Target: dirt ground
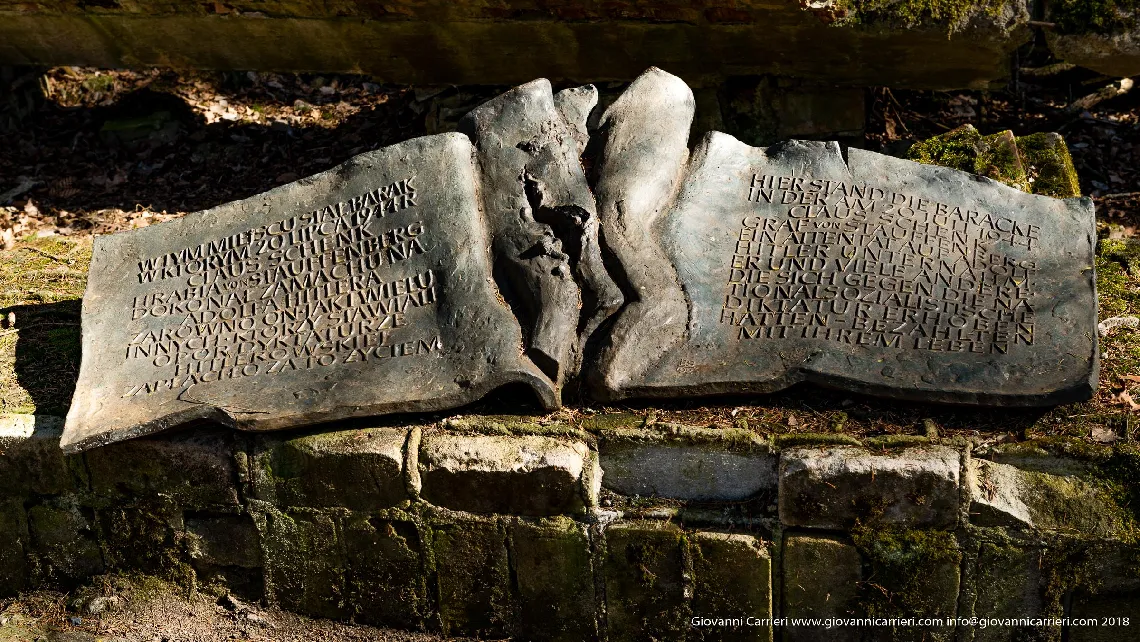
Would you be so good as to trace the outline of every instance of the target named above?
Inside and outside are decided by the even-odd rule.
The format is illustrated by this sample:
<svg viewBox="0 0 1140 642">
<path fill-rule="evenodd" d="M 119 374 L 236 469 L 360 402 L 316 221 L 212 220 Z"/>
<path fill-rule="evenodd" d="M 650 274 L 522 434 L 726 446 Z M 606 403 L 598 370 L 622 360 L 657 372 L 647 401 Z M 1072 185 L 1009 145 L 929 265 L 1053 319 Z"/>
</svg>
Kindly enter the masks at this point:
<svg viewBox="0 0 1140 642">
<path fill-rule="evenodd" d="M 307 618 L 277 609 L 267 609 L 226 596 L 220 598 L 200 592 L 189 594 L 185 590 L 152 578 L 106 577 L 96 578 L 90 585 L 74 593 L 36 592 L 14 600 L 0 600 L 0 642 L 443 642 L 445 638 L 424 633 L 407 632 Z"/>
</svg>

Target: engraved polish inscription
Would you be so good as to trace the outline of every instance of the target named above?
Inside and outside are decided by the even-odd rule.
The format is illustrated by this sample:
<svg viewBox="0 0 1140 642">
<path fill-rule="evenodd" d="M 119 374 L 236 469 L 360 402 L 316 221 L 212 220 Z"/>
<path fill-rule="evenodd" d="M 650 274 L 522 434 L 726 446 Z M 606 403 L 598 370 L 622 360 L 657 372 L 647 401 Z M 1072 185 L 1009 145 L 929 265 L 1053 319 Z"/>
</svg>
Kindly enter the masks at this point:
<svg viewBox="0 0 1140 642">
<path fill-rule="evenodd" d="M 732 328 L 735 339 L 802 338 L 874 347 L 1001 355 L 1034 343 L 1034 285 L 1040 262 L 1033 257 L 1042 244 L 1040 227 L 990 212 L 972 210 L 875 185 L 756 173 L 740 196 L 749 202 L 778 207 L 783 216 L 745 215 L 740 222 L 719 321 Z"/>
<path fill-rule="evenodd" d="M 417 329 L 417 316 L 437 303 L 438 274 L 411 261 L 431 249 L 432 229 L 415 216 L 416 190 L 413 176 L 353 198 L 206 243 L 137 262 L 137 283 L 154 287 L 133 299 L 128 321 L 140 328 L 121 350 L 128 364 L 150 364 L 154 376 L 122 387 L 123 398 L 224 380 L 370 361 L 410 357 L 444 350 L 443 341 L 435 330 L 424 332 Z"/>
</svg>

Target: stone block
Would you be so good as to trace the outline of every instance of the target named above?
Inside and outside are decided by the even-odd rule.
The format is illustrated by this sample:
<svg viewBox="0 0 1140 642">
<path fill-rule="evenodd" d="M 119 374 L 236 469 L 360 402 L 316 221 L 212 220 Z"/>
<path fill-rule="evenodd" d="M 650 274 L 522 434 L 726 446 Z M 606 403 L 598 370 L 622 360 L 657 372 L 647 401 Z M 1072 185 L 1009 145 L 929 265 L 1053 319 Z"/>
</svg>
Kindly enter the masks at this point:
<svg viewBox="0 0 1140 642">
<path fill-rule="evenodd" d="M 598 639 L 596 616 L 595 578 L 589 538 L 585 527 L 567 518 L 562 518 L 536 523 L 518 523 L 509 528 L 512 556 L 518 586 L 520 606 L 520 638 L 528 640 L 542 641 L 578 642 Z"/>
<path fill-rule="evenodd" d="M 773 638 L 773 627 L 749 624 L 749 618 L 760 620 L 773 618 L 771 558 L 768 544 L 757 537 L 740 533 L 697 532 L 691 536 L 695 584 L 692 603 L 693 617 L 739 619 L 743 624 L 713 625 L 694 628 L 686 639 L 731 642 L 771 642 Z"/>
<path fill-rule="evenodd" d="M 420 452 L 421 497 L 430 503 L 451 509 L 482 513 L 503 513 L 534 516 L 580 513 L 584 510 L 587 491 L 583 478 L 584 469 L 595 462 L 584 442 L 541 436 L 502 436 L 445 434 L 437 432 L 423 435 Z"/>
<path fill-rule="evenodd" d="M 1099 488 L 1082 477 L 1080 469 L 1061 471 L 1069 474 L 1055 474 L 1034 470 L 1026 470 L 1012 465 L 971 458 L 968 466 L 967 483 L 970 495 L 970 522 L 983 526 L 996 526 L 1030 528 L 1080 533 L 1096 537 L 1109 537 L 1123 530 L 1128 521 L 1121 508 Z"/>
<path fill-rule="evenodd" d="M 1092 595 L 1084 594 L 1073 596 L 1071 618 L 1092 619 L 1097 625 L 1076 626 L 1070 624 L 1066 640 L 1070 642 L 1115 642 L 1137 638 L 1140 627 L 1140 590 L 1128 592 L 1109 592 Z"/>
<path fill-rule="evenodd" d="M 984 542 L 980 547 L 976 565 L 972 572 L 973 594 L 972 613 L 962 613 L 980 618 L 1027 618 L 1058 617 L 1062 614 L 1051 612 L 1045 602 L 1045 581 L 1043 569 L 1046 552 L 1042 549 Z M 1008 642 L 1012 640 L 1029 640 L 1044 642 L 1059 642 L 1061 638 L 1060 627 L 1050 626 L 1030 627 L 980 627 L 973 630 L 973 642 Z"/>
<path fill-rule="evenodd" d="M 184 522 L 187 535 L 189 555 L 196 567 L 225 567 L 258 568 L 262 566 L 260 541 L 256 526 L 252 518 L 247 515 L 186 516 Z"/>
<path fill-rule="evenodd" d="M 394 506 L 408 499 L 404 475 L 404 450 L 409 430 L 393 428 L 369 428 L 317 434 L 285 440 L 268 437 L 260 438 L 254 454 L 252 475 L 255 498 L 284 507 L 342 507 L 354 510 L 373 511 Z"/>
<path fill-rule="evenodd" d="M 852 536 L 861 556 L 868 581 L 860 584 L 860 612 L 873 617 L 888 618 L 934 617 L 951 618 L 956 615 L 961 581 L 962 553 L 954 533 L 940 530 L 924 531 L 888 529 L 879 530 L 860 528 Z M 901 642 L 954 642 L 956 631 L 955 626 L 923 627 L 910 627 L 887 624 L 881 630 L 889 639 Z"/>
<path fill-rule="evenodd" d="M 36 571 L 34 580 L 37 585 L 68 585 L 76 583 L 90 576 L 103 572 L 104 562 L 95 527 L 93 513 L 88 509 L 81 508 L 72 496 L 51 501 L 28 508 L 29 552 L 36 558 Z"/>
<path fill-rule="evenodd" d="M 655 497 L 702 501 L 743 501 L 765 491 L 774 491 L 778 484 L 777 466 L 778 458 L 766 445 L 747 442 L 739 446 L 727 439 L 688 443 L 674 441 L 654 440 L 649 431 L 641 431 L 646 439 L 602 439 L 599 447 L 603 487 L 616 493 L 629 496 Z"/>
<path fill-rule="evenodd" d="M 137 439 L 92 450 L 84 455 L 90 475 L 92 491 L 102 500 L 115 498 L 134 499 L 166 498 L 195 509 L 231 507 L 236 510 L 239 500 L 237 488 L 238 470 L 234 454 L 233 435 L 227 432 L 202 429 L 164 436 Z"/>
<path fill-rule="evenodd" d="M 185 517 L 186 544 L 191 564 L 199 587 L 210 592 L 224 592 L 233 594 L 244 600 L 260 601 L 264 596 L 264 576 L 262 568 L 260 539 L 253 519 L 248 515 L 218 515 L 197 514 Z"/>
<path fill-rule="evenodd" d="M 1058 59 L 1091 69 L 1106 75 L 1125 78 L 1140 75 L 1140 28 L 1134 27 L 1130 29 L 1122 29 L 1112 33 L 1079 32 L 1075 33 L 1062 33 L 1052 30 L 1046 32 L 1048 46 Z M 1096 3 L 1057 3 L 1061 6 L 1092 7 L 1101 8 L 1106 11 L 1120 11 L 1124 5 L 1103 5 Z"/>
<path fill-rule="evenodd" d="M 432 529 L 432 543 L 439 594 L 438 608 L 444 634 L 450 636 L 495 637 L 508 637 L 513 633 L 518 611 L 517 599 L 513 593 L 509 558 L 506 544 L 507 536 L 500 524 L 495 521 L 462 520 L 435 525 Z"/>
<path fill-rule="evenodd" d="M 139 571 L 186 582 L 190 579 L 190 569 L 188 565 L 183 517 L 180 506 L 171 500 L 160 498 L 151 502 L 117 506 L 101 509 L 96 512 L 99 539 L 103 545 L 105 566 L 110 570 L 121 572 Z"/>
<path fill-rule="evenodd" d="M 837 529 L 850 528 L 856 521 L 909 528 L 947 528 L 957 525 L 960 498 L 959 485 L 959 451 L 950 448 L 928 446 L 911 448 L 890 454 L 875 454 L 855 447 L 834 447 L 823 449 L 796 448 L 782 452 L 780 466 L 779 510 L 781 522 L 788 526 Z"/>
<path fill-rule="evenodd" d="M 0 502 L 0 596 L 5 597 L 12 596 L 25 589 L 28 584 L 28 562 L 25 551 L 29 543 L 26 516 L 22 502 L 17 501 Z"/>
<path fill-rule="evenodd" d="M 800 535 L 789 535 L 784 539 L 783 562 L 783 618 L 825 618 L 850 617 L 859 613 L 860 584 L 862 580 L 862 562 L 858 551 L 854 545 L 838 538 Z M 840 642 L 861 640 L 865 630 L 806 627 L 785 627 L 782 638 L 786 642 Z"/>
<path fill-rule="evenodd" d="M 681 638 L 688 625 L 689 606 L 686 600 L 684 581 L 685 569 L 683 555 L 684 538 L 680 529 L 671 523 L 646 521 L 612 525 L 605 530 L 606 547 L 604 566 L 608 639 L 615 642 Z"/>
<path fill-rule="evenodd" d="M 85 485 L 80 475 L 83 466 L 72 467 L 69 462 L 80 458 L 64 456 L 59 446 L 63 425 L 62 419 L 44 415 L 6 414 L 0 416 L 0 497 L 19 497 L 31 495 L 47 495 L 71 493 Z"/>
<path fill-rule="evenodd" d="M 1114 642 L 1118 640 L 1136 638 L 1140 628 L 1140 545 L 1111 542 L 1095 545 L 1086 550 L 1085 582 L 1072 591 L 1069 615 L 1073 618 L 1094 619 L 1098 625 L 1078 627 L 1070 624 L 1066 639 L 1072 642 Z"/>
<path fill-rule="evenodd" d="M 349 601 L 356 621 L 376 625 L 413 629 L 421 629 L 429 613 L 427 573 L 423 559 L 422 539 L 416 525 L 409 521 L 387 520 L 356 513 L 345 520 L 344 536 L 348 562 L 346 581 Z"/>
<path fill-rule="evenodd" d="M 283 608 L 316 617 L 346 618 L 350 612 L 346 604 L 345 587 L 346 559 L 343 545 L 336 519 L 331 514 L 311 509 L 295 509 L 283 512 L 259 503 L 253 515 L 261 534 L 265 579 L 266 597 Z"/>
</svg>

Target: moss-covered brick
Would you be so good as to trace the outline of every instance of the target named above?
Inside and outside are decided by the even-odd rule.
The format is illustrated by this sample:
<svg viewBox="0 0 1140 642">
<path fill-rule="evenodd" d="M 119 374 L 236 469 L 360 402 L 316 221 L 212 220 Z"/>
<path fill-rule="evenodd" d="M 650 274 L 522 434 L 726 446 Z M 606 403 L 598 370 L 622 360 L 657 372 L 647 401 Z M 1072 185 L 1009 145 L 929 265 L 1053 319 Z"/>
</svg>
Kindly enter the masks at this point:
<svg viewBox="0 0 1140 642">
<path fill-rule="evenodd" d="M 973 169 L 974 173 L 999 181 L 1023 191 L 1030 191 L 1030 183 L 1016 139 L 1010 129 L 988 136 L 982 137 Z"/>
<path fill-rule="evenodd" d="M 907 153 L 907 158 L 920 163 L 935 165 L 973 173 L 978 155 L 978 147 L 981 142 L 982 136 L 974 126 L 967 124 L 946 133 L 918 142 L 911 146 Z"/>
<path fill-rule="evenodd" d="M 1066 144 L 1061 136 L 1055 133 L 1039 133 L 1016 137 L 1008 130 L 984 137 L 971 125 L 967 124 L 949 132 L 914 144 L 907 153 L 907 158 L 918 162 L 952 168 L 991 178 L 1026 192 L 1059 198 L 1080 196 L 1078 177 Z"/>
<path fill-rule="evenodd" d="M 188 564 L 183 517 L 180 506 L 168 499 L 160 498 L 148 502 L 105 508 L 96 511 L 98 536 L 103 549 L 105 563 L 108 570 L 120 572 L 139 571 L 183 583 L 192 580 L 192 570 Z"/>
<path fill-rule="evenodd" d="M 513 561 L 518 585 L 521 614 L 520 633 L 522 639 L 540 641 L 581 642 L 598 639 L 596 618 L 595 583 L 590 544 L 585 527 L 567 518 L 556 518 L 536 523 L 516 523 L 509 530 Z"/>
<path fill-rule="evenodd" d="M 0 597 L 12 596 L 26 588 L 28 583 L 28 565 L 24 550 L 29 541 L 26 516 L 22 501 L 0 501 Z"/>
<path fill-rule="evenodd" d="M 438 610 L 443 632 L 452 636 L 463 635 L 479 637 L 507 637 L 514 632 L 518 610 L 517 600 L 512 591 L 512 580 L 506 543 L 507 535 L 502 525 L 496 520 L 459 519 L 432 526 L 432 550 L 438 589 Z"/>
<path fill-rule="evenodd" d="M 336 518 L 328 513 L 311 509 L 294 509 L 284 512 L 259 502 L 253 513 L 261 536 L 267 598 L 286 609 L 317 617 L 346 618 L 350 613 L 345 597 L 346 557 Z"/>
<path fill-rule="evenodd" d="M 1071 618 L 1091 618 L 1099 622 L 1115 621 L 1115 626 L 1070 627 L 1067 638 L 1071 642 L 1113 642 L 1135 636 L 1135 632 L 1140 631 L 1140 546 L 1117 543 L 1106 543 L 1092 547 L 1090 554 L 1089 583 L 1074 590 L 1071 599 Z M 1129 625 L 1122 625 L 1125 617 Z"/>
<path fill-rule="evenodd" d="M 855 528 L 853 540 L 863 559 L 868 581 L 860 585 L 860 608 L 867 616 L 891 618 L 952 617 L 956 614 L 960 586 L 962 554 L 955 536 L 951 532 L 886 529 Z M 929 628 L 891 626 L 882 632 L 892 641 L 951 642 L 955 637 L 954 626 Z"/>
<path fill-rule="evenodd" d="M 1023 191 L 1032 192 L 1032 176 L 1020 151 L 1019 140 L 1008 130 L 983 137 L 972 125 L 967 124 L 951 131 L 914 144 L 907 153 L 907 158 L 921 163 L 941 166 L 968 172 L 993 179 Z"/>
<path fill-rule="evenodd" d="M 952 527 L 957 524 L 959 508 L 960 453 L 949 447 L 921 446 L 880 454 L 844 446 L 827 448 L 799 448 L 782 451 L 780 465 L 779 514 L 784 525 L 835 529 L 848 528 L 857 523 L 881 523 L 907 527 Z"/>
<path fill-rule="evenodd" d="M 92 490 L 100 501 L 164 498 L 175 501 L 188 508 L 223 510 L 227 507 L 236 510 L 239 505 L 237 486 L 238 473 L 234 453 L 232 431 L 199 430 L 126 441 L 90 450 L 85 454 Z"/>
<path fill-rule="evenodd" d="M 862 579 L 862 562 L 856 546 L 835 537 L 799 535 L 785 536 L 783 552 L 783 618 L 822 618 L 849 617 L 859 613 L 860 583 Z M 810 627 L 787 627 L 782 632 L 783 642 L 832 642 L 860 640 L 864 632 L 857 629 Z"/>
<path fill-rule="evenodd" d="M 184 520 L 190 557 L 196 565 L 225 567 L 258 568 L 262 566 L 259 536 L 253 519 L 248 515 L 197 515 L 186 516 Z"/>
<path fill-rule="evenodd" d="M 458 435 L 441 432 L 425 432 L 420 449 L 419 470 L 421 482 L 420 496 L 426 501 L 449 509 L 480 513 L 504 513 L 517 515 L 542 516 L 584 512 L 588 492 L 586 467 L 597 465 L 587 445 L 581 441 L 531 435 L 509 436 L 487 435 Z"/>
<path fill-rule="evenodd" d="M 388 520 L 356 512 L 345 520 L 344 535 L 348 564 L 346 581 L 348 598 L 355 620 L 363 623 L 411 629 L 423 629 L 428 615 L 428 589 L 421 537 L 417 525 L 410 521 Z"/>
<path fill-rule="evenodd" d="M 10 415 L 0 415 L 0 497 L 12 497 L 34 495 L 55 495 L 72 493 L 85 486 L 82 460 L 79 456 L 65 457 L 59 447 L 63 423 L 61 418 L 42 415 Z"/>
<path fill-rule="evenodd" d="M 260 438 L 254 454 L 252 475 L 255 498 L 284 507 L 342 507 L 354 510 L 373 511 L 397 505 L 408 498 L 403 476 L 404 464 L 404 449 L 408 433 L 407 429 L 385 428 L 362 429 L 321 433 L 289 439 L 270 437 Z"/>
<path fill-rule="evenodd" d="M 605 547 L 604 566 L 608 639 L 612 642 L 651 640 L 681 640 L 688 627 L 689 606 L 685 598 L 684 534 L 672 523 L 643 521 L 612 525 L 605 530 Z"/>
<path fill-rule="evenodd" d="M 777 483 L 777 457 L 769 443 L 750 431 L 739 429 L 704 429 L 671 425 L 662 430 L 642 430 L 602 431 L 599 441 L 599 454 L 603 472 L 602 485 L 610 491 L 627 496 L 654 497 L 702 501 L 743 501 L 761 493 L 774 493 Z"/>
<path fill-rule="evenodd" d="M 1023 469 L 1013 465 L 975 459 L 970 462 L 968 480 L 971 521 L 982 526 L 1006 526 L 1059 531 L 1093 537 L 1127 536 L 1134 520 L 1127 509 L 1119 505 L 1116 499 L 1099 484 L 1093 468 L 1069 460 L 1067 467 L 1063 466 L 1064 460 L 1049 460 L 1057 470 L 1051 472 Z"/>
<path fill-rule="evenodd" d="M 94 516 L 89 510 L 81 509 L 73 497 L 54 500 L 28 508 L 29 551 L 35 559 L 34 583 L 38 585 L 72 585 L 104 570 L 104 561 L 93 522 Z"/>
<path fill-rule="evenodd" d="M 1062 136 L 1056 133 L 1042 132 L 1016 138 L 1016 143 L 1031 186 L 1029 192 L 1059 198 L 1077 197 L 1081 195 L 1077 173 L 1067 146 Z"/>
<path fill-rule="evenodd" d="M 983 542 L 973 572 L 973 595 L 972 612 L 961 615 L 994 618 L 1034 618 L 1059 616 L 1061 613 L 1050 613 L 1045 604 L 1043 568 L 1045 553 L 1042 549 L 1001 542 Z M 1060 627 L 990 627 L 973 629 L 973 642 L 1007 642 L 1014 640 L 1029 642 L 1060 642 Z"/>
<path fill-rule="evenodd" d="M 261 600 L 264 596 L 264 581 L 261 558 L 260 539 L 252 517 L 247 514 L 223 515 L 194 514 L 185 516 L 186 542 L 189 557 L 196 574 L 199 589 L 219 594 L 232 593 L 248 600 Z"/>
<path fill-rule="evenodd" d="M 766 542 L 750 535 L 739 533 L 698 532 L 691 536 L 691 541 L 695 583 L 692 604 L 693 617 L 742 619 L 745 623 L 750 616 L 759 620 L 772 618 L 771 556 Z M 773 635 L 772 626 L 745 625 L 694 629 L 687 639 L 733 642 L 771 642 Z"/>
</svg>

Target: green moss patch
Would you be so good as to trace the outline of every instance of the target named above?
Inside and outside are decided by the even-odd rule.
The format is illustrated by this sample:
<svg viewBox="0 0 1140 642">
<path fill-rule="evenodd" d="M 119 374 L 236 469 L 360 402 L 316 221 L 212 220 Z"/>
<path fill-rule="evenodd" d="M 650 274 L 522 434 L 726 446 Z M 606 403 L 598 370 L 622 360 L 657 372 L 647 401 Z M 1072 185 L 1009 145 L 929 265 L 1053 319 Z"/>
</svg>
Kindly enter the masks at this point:
<svg viewBox="0 0 1140 642">
<path fill-rule="evenodd" d="M 1080 191 L 1078 177 L 1066 144 L 1060 134 L 1043 132 L 1016 138 L 1016 150 L 1020 156 L 1030 185 L 1026 191 L 1033 193 L 1059 198 L 1079 197 Z"/>
<path fill-rule="evenodd" d="M 1137 25 L 1136 13 L 1140 5 L 1136 0 L 1052 0 L 1047 5 L 1048 18 L 1057 25 L 1060 32 L 1068 34 L 1098 33 L 1107 34 L 1135 29 Z"/>
<path fill-rule="evenodd" d="M 1060 198 L 1080 196 L 1078 178 L 1067 147 L 1062 137 L 1054 133 L 1038 133 L 1016 138 L 1009 130 L 983 137 L 972 125 L 967 124 L 950 132 L 913 144 L 906 157 L 917 162 L 965 171 L 993 179 L 1025 192 Z"/>
<path fill-rule="evenodd" d="M 1018 443 L 1003 445 L 993 453 L 1003 459 L 1020 459 L 1020 467 L 1031 467 L 1033 458 L 1048 463 L 1054 458 L 1073 460 L 1085 464 L 1082 481 L 1094 487 L 1111 505 L 1102 507 L 1106 512 L 1115 508 L 1114 514 L 1101 515 L 1099 519 L 1111 521 L 1115 536 L 1122 540 L 1140 542 L 1140 446 L 1133 441 L 1111 445 L 1097 444 L 1082 439 L 1067 437 L 1046 437 Z M 1042 498 L 1051 493 L 1056 496 L 1059 490 L 1042 487 Z"/>
<path fill-rule="evenodd" d="M 860 586 L 860 604 L 868 616 L 875 617 L 896 617 L 942 615 L 954 615 L 958 594 L 962 554 L 954 534 L 944 531 L 932 531 L 877 529 L 858 524 L 852 532 L 853 541 L 863 558 L 865 567 L 864 580 Z M 933 631 L 934 636 L 921 639 L 952 639 L 953 631 L 943 631 L 949 638 L 937 638 L 938 631 Z"/>
<path fill-rule="evenodd" d="M 951 33 L 959 31 L 968 23 L 970 18 L 977 15 L 997 17 L 1008 3 L 1004 0 L 838 0 L 833 11 L 839 19 L 837 25 L 881 25 L 891 27 L 944 29 Z"/>
<path fill-rule="evenodd" d="M 78 374 L 80 355 L 79 312 L 91 251 L 91 240 L 53 237 L 28 239 L 19 242 L 14 249 L 0 252 L 0 413 L 36 413 L 62 416 L 66 413 Z"/>
</svg>

